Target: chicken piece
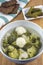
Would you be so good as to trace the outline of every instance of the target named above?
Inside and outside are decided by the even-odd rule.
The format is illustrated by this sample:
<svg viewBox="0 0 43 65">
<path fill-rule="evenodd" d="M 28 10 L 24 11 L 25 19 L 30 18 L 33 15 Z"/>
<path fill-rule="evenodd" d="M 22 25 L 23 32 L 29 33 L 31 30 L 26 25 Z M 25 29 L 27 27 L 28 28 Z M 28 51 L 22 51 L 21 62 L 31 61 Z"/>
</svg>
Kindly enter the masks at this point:
<svg viewBox="0 0 43 65">
<path fill-rule="evenodd" d="M 12 12 L 14 14 L 16 14 L 18 10 L 19 6 L 19 4 L 15 4 L 15 7 Z"/>
<path fill-rule="evenodd" d="M 5 14 L 10 14 L 14 8 L 16 6 L 12 6 L 7 8 L 3 7 L 0 7 L 0 12 L 4 13 Z"/>
<path fill-rule="evenodd" d="M 0 6 L 4 7 L 8 7 L 13 5 L 17 3 L 17 1 L 15 0 L 10 0 L 12 1 L 7 1 L 1 4 L 3 5 Z"/>
</svg>

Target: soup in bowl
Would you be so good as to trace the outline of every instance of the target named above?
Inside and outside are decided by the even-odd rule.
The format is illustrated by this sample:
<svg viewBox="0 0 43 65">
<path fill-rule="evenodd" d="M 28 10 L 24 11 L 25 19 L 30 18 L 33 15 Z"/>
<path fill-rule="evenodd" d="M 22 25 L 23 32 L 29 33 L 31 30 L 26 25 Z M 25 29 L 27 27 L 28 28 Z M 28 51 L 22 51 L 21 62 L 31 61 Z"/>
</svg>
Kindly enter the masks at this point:
<svg viewBox="0 0 43 65">
<path fill-rule="evenodd" d="M 43 38 L 42 34 L 42 30 L 41 27 L 34 23 L 23 20 L 21 20 L 19 21 L 13 22 L 8 24 L 2 29 L 0 33 L 1 34 L 0 37 L 1 35 L 0 40 L 1 44 L 0 42 L 0 49 L 2 50 L 0 50 L 3 55 L 12 61 L 18 63 L 23 63 L 21 64 L 26 63 L 33 60 L 39 56 L 42 52 L 43 45 L 42 42 Z M 2 33 L 3 33 L 3 34 L 2 35 Z"/>
</svg>

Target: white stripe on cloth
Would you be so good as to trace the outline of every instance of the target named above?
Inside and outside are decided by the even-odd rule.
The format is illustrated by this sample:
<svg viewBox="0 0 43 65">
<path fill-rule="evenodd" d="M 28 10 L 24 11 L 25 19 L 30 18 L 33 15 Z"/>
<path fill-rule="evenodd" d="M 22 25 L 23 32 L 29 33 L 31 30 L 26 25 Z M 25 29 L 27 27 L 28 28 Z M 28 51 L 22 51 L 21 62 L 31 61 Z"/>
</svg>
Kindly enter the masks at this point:
<svg viewBox="0 0 43 65">
<path fill-rule="evenodd" d="M 2 25 L 3 26 L 5 23 L 5 21 L 4 20 L 0 18 L 0 29 Z"/>
<path fill-rule="evenodd" d="M 11 1 L 9 0 L 4 0 L 7 1 Z"/>
<path fill-rule="evenodd" d="M 20 5 L 21 9 L 22 7 L 23 9 L 26 4 L 23 2 L 18 0 L 17 1 Z"/>
<path fill-rule="evenodd" d="M 0 7 L 2 3 L 0 1 Z"/>
</svg>

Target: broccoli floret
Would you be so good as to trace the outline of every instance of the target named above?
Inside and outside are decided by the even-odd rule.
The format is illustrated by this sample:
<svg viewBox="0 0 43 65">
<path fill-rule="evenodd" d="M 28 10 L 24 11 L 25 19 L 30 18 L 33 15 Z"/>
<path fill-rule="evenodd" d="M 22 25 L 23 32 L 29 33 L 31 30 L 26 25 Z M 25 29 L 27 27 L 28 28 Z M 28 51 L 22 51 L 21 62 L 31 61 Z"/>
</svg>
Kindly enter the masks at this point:
<svg viewBox="0 0 43 65">
<path fill-rule="evenodd" d="M 17 47 L 15 40 L 12 44 L 12 46 L 13 46 L 17 49 L 19 49 L 18 45 Z"/>
<path fill-rule="evenodd" d="M 3 42 L 3 47 L 5 48 L 9 46 L 9 44 L 4 44 Z"/>
<path fill-rule="evenodd" d="M 30 41 L 34 43 L 36 42 L 38 36 L 34 34 L 31 34 L 30 37 Z"/>
<path fill-rule="evenodd" d="M 32 45 L 35 45 L 36 48 L 40 48 L 41 46 L 40 38 L 36 35 L 32 34 L 31 33 L 30 40 Z"/>
<path fill-rule="evenodd" d="M 32 45 L 28 43 L 21 49 L 24 49 L 26 52 L 28 48 L 32 47 Z"/>
<path fill-rule="evenodd" d="M 34 57 L 37 53 L 37 49 L 33 46 L 31 48 L 27 49 L 27 52 L 30 58 Z"/>
<path fill-rule="evenodd" d="M 7 48 L 2 48 L 3 52 L 6 53 L 7 53 Z"/>
<path fill-rule="evenodd" d="M 7 40 L 8 38 L 8 43 L 11 44 L 13 44 L 11 43 L 15 41 L 17 37 L 17 34 L 14 30 L 14 32 L 12 32 L 10 36 L 8 36 Z"/>
<path fill-rule="evenodd" d="M 12 41 L 12 45 L 15 46 L 16 44 L 15 40 L 13 43 Z"/>
<path fill-rule="evenodd" d="M 8 42 L 6 38 L 4 38 L 3 41 L 3 47 L 5 47 L 9 46 Z"/>
<path fill-rule="evenodd" d="M 13 51 L 8 53 L 8 54 L 11 58 L 18 59 L 19 55 L 17 49 L 15 47 Z"/>
<path fill-rule="evenodd" d="M 3 43 L 3 47 L 5 47 L 9 46 L 7 39 L 4 38 Z"/>
<path fill-rule="evenodd" d="M 8 51 L 13 51 L 14 49 L 15 48 L 11 45 L 8 46 Z"/>
<path fill-rule="evenodd" d="M 40 40 L 36 40 L 35 44 L 34 42 L 35 47 L 39 49 L 40 47 L 41 49 L 41 44 Z"/>
<path fill-rule="evenodd" d="M 26 34 L 25 32 L 24 35 L 29 36 L 32 34 L 27 30 Z"/>
<path fill-rule="evenodd" d="M 27 41 L 25 42 L 30 43 L 29 36 L 23 35 L 21 36 Z"/>
<path fill-rule="evenodd" d="M 5 44 L 7 44 L 7 39 L 5 37 L 3 40 L 4 45 Z"/>
<path fill-rule="evenodd" d="M 15 41 L 15 37 L 12 35 L 8 37 L 8 43 L 10 44 Z"/>
</svg>

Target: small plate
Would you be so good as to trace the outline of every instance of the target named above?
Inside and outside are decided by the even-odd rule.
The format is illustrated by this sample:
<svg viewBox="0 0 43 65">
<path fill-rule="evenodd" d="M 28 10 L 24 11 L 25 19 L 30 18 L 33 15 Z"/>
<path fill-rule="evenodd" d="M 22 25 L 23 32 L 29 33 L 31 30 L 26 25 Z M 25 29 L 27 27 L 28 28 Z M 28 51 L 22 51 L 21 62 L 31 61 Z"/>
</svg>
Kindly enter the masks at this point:
<svg viewBox="0 0 43 65">
<path fill-rule="evenodd" d="M 39 18 L 43 18 L 43 16 L 39 16 L 36 18 L 28 18 L 24 15 L 29 11 L 30 7 L 22 9 L 23 15 L 25 20 L 31 20 Z M 43 6 L 41 5 L 37 6 L 34 6 L 34 8 L 40 8 L 42 11 L 43 13 Z"/>
</svg>

